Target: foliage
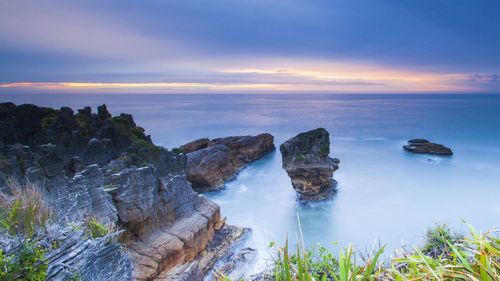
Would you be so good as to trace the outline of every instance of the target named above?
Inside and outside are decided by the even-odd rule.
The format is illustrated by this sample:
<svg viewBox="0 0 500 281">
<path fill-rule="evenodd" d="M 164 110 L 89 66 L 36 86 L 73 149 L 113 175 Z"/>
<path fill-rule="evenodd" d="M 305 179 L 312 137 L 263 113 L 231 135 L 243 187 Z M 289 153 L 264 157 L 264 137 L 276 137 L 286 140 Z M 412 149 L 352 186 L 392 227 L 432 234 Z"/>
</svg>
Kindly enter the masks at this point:
<svg viewBox="0 0 500 281">
<path fill-rule="evenodd" d="M 173 153 L 180 154 L 185 154 L 185 150 L 181 148 L 173 148 L 172 151 Z"/>
<path fill-rule="evenodd" d="M 293 281 L 333 280 L 340 281 L 363 280 L 371 280 L 374 275 L 374 271 L 379 257 L 385 248 L 383 247 L 377 251 L 372 251 L 369 260 L 363 264 L 357 264 L 355 257 L 355 253 L 351 245 L 339 252 L 338 259 L 334 258 L 324 247 L 319 247 L 317 251 L 311 250 L 307 252 L 301 249 L 297 243 L 297 253 L 293 256 L 289 256 L 288 251 L 288 240 L 283 248 L 278 248 L 279 255 L 275 265 L 275 277 L 277 281 Z M 319 258 L 316 261 L 313 257 Z"/>
<path fill-rule="evenodd" d="M 45 131 L 49 129 L 51 126 L 53 124 L 57 122 L 58 118 L 55 112 L 51 113 L 53 114 L 50 114 L 42 119 L 41 122 L 42 129 Z"/>
<path fill-rule="evenodd" d="M 436 225 L 434 228 L 428 229 L 426 233 L 426 239 L 425 244 L 421 249 L 423 253 L 433 258 L 437 258 L 442 255 L 449 255 L 451 250 L 448 245 L 448 243 L 455 244 L 459 242 L 464 236 L 452 233 L 451 229 L 444 224 L 440 225 Z"/>
<path fill-rule="evenodd" d="M 300 154 L 296 156 L 295 160 L 296 162 L 304 159 L 304 155 Z"/>
<path fill-rule="evenodd" d="M 104 185 L 104 190 L 109 190 L 114 189 L 118 186 L 112 185 Z"/>
<path fill-rule="evenodd" d="M 80 129 L 80 134 L 84 136 L 90 136 L 91 132 L 90 131 L 90 123 L 92 122 L 91 117 L 91 111 L 90 108 L 86 115 L 84 111 L 80 111 L 76 114 L 74 115 L 75 119 L 77 122 Z"/>
<path fill-rule="evenodd" d="M 321 149 L 322 154 L 328 155 L 329 153 L 329 147 L 327 146 L 322 146 Z"/>
<path fill-rule="evenodd" d="M 449 255 L 441 255 L 437 258 L 433 258 L 424 254 L 420 249 L 416 248 L 413 254 L 403 258 L 393 260 L 391 269 L 387 270 L 387 274 L 393 280 L 421 279 L 426 280 L 478 280 L 489 281 L 500 280 L 500 240 L 491 236 L 492 231 L 481 234 L 473 227 L 467 223 L 470 230 L 471 238 L 465 238 L 457 243 L 453 244 L 449 241 L 446 241 L 451 251 Z M 404 264 L 404 266 L 398 268 L 399 264 Z"/>
<path fill-rule="evenodd" d="M 95 217 L 90 217 L 92 218 L 87 219 L 84 224 L 87 228 L 89 232 L 89 234 L 93 239 L 98 238 L 106 236 L 110 231 L 110 227 L 109 224 L 104 225 L 99 222 Z"/>
<path fill-rule="evenodd" d="M 391 280 L 395 281 L 418 280 L 446 280 L 463 281 L 467 280 L 478 281 L 491 281 L 500 280 L 500 240 L 492 234 L 499 231 L 489 231 L 483 234 L 479 233 L 474 227 L 466 223 L 470 230 L 470 238 L 461 238 L 451 233 L 450 229 L 444 225 L 438 225 L 427 233 L 428 241 L 421 250 L 415 246 L 412 253 L 406 253 L 401 257 L 392 259 L 389 267 L 377 262 L 385 246 L 376 251 L 372 250 L 368 258 L 361 263 L 356 262 L 356 254 L 351 245 L 339 252 L 338 258 L 333 257 L 324 247 L 312 248 L 308 251 L 304 251 L 304 243 L 302 238 L 302 251 L 297 243 L 296 254 L 291 256 L 287 238 L 284 247 L 277 247 L 278 257 L 275 261 L 274 278 L 278 281 L 306 281 L 319 280 L 324 281 L 328 280 L 343 281 L 366 280 Z M 444 250 L 434 258 L 425 252 L 436 248 Z M 229 279 L 221 274 L 217 274 L 219 280 L 229 281 Z M 434 254 L 438 252 L 433 250 L 429 253 Z M 272 242 L 270 246 L 276 246 Z"/>
<path fill-rule="evenodd" d="M 41 280 L 45 280 L 47 276 L 47 267 L 46 260 L 44 256 L 46 251 L 41 245 L 28 238 L 22 242 L 22 249 L 14 254 L 9 256 L 4 255 L 2 249 L 0 249 L 0 280 L 31 280 L 36 281 Z"/>
<path fill-rule="evenodd" d="M 18 181 L 11 178 L 7 182 L 7 192 L 0 192 L 0 227 L 12 235 L 17 235 L 26 234 L 30 237 L 37 228 L 45 228 L 48 222 L 55 219 L 55 214 L 52 210 L 47 201 L 45 195 L 37 185 L 27 181 L 24 185 Z"/>
<path fill-rule="evenodd" d="M 115 167 L 107 170 L 109 172 L 118 172 L 122 170 L 122 168 L 118 166 Z"/>
<path fill-rule="evenodd" d="M 328 278 L 333 278 L 336 268 L 338 268 L 338 261 L 325 247 L 318 243 L 318 244 L 311 246 L 302 259 L 308 259 L 307 261 L 310 266 L 311 275 L 316 279 L 321 280 L 322 276 L 326 275 Z M 298 258 L 296 254 L 290 257 L 291 264 L 297 265 Z"/>
<path fill-rule="evenodd" d="M 26 173 L 26 169 L 24 159 L 21 157 L 23 156 L 17 155 L 17 160 L 19 168 L 21 172 L 21 176 L 23 176 L 24 177 Z"/>
</svg>

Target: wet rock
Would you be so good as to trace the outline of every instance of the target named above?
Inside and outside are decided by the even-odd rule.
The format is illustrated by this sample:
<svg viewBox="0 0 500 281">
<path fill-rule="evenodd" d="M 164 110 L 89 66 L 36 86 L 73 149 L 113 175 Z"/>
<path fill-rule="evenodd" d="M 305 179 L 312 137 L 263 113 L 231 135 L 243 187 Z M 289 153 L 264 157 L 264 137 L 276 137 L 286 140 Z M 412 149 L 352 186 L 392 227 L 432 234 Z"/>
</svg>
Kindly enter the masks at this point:
<svg viewBox="0 0 500 281">
<path fill-rule="evenodd" d="M 164 272 L 154 280 L 159 281 L 170 280 L 168 281 L 181 280 L 198 281 L 207 280 L 206 275 L 211 276 L 217 263 L 220 262 L 225 269 L 225 272 L 230 274 L 234 272 L 233 276 L 240 275 L 240 273 L 246 269 L 253 258 L 251 254 L 255 250 L 248 248 L 237 253 L 238 254 L 231 253 L 235 245 L 240 244 L 248 235 L 250 229 L 236 227 L 236 226 L 227 225 L 216 232 L 214 238 L 204 251 L 191 261 L 177 265 L 168 271 Z M 212 276 L 212 280 L 217 280 Z"/>
<path fill-rule="evenodd" d="M 216 190 L 222 187 L 225 181 L 232 179 L 247 164 L 260 158 L 270 152 L 275 150 L 274 139 L 272 135 L 266 133 L 255 136 L 237 136 L 221 138 L 210 140 L 206 138 L 197 140 L 179 147 L 187 153 L 188 160 L 187 169 L 187 177 L 196 191 Z"/>
<path fill-rule="evenodd" d="M 279 147 L 282 154 L 282 165 L 291 179 L 293 187 L 298 194 L 300 200 L 311 201 L 317 201 L 326 199 L 332 196 L 335 192 L 335 187 L 336 181 L 332 179 L 333 172 L 338 169 L 340 160 L 329 158 L 330 148 L 329 134 L 324 128 L 320 128 L 308 132 L 302 133 L 288 140 Z"/>
<path fill-rule="evenodd" d="M 249 163 L 260 158 L 270 152 L 275 150 L 274 142 L 274 137 L 268 133 L 264 133 L 256 136 L 239 136 L 229 137 L 214 139 L 211 142 L 215 145 L 224 145 L 228 147 L 237 153 L 239 159 L 246 163 Z"/>
<path fill-rule="evenodd" d="M 195 151 L 187 154 L 187 178 L 189 182 L 191 182 L 193 189 L 198 191 L 209 190 L 215 190 L 223 186 L 225 180 L 233 178 L 239 170 L 243 167 L 243 163 L 238 159 L 236 153 L 224 145 L 217 145 Z"/>
<path fill-rule="evenodd" d="M 231 280 L 240 280 L 243 278 L 249 264 L 255 259 L 257 252 L 255 249 L 249 248 L 244 248 L 235 253 L 231 254 L 227 262 L 218 269 L 218 271 Z"/>
<path fill-rule="evenodd" d="M 207 138 L 203 138 L 185 144 L 179 147 L 187 154 L 197 150 L 199 150 L 205 148 L 207 148 L 210 144 L 210 147 L 213 143 Z"/>
<path fill-rule="evenodd" d="M 118 151 L 116 151 L 111 139 L 100 139 L 94 138 L 89 141 L 87 145 L 82 152 L 81 157 L 83 161 L 86 165 L 93 164 L 97 164 L 102 166 L 103 164 L 107 163 L 118 156 Z"/>
<path fill-rule="evenodd" d="M 404 145 L 403 147 L 405 150 L 413 153 L 426 154 L 442 155 L 449 156 L 453 155 L 453 153 L 451 149 L 443 145 L 431 142 L 425 139 L 413 139 L 408 141 L 409 145 Z"/>
<path fill-rule="evenodd" d="M 72 231 L 60 237 L 60 244 L 58 248 L 49 252 L 46 256 L 48 264 L 48 273 L 47 280 L 68 280 L 71 275 L 77 276 L 84 280 L 131 280 L 132 267 L 121 247 L 121 243 L 110 243 L 105 239 L 100 238 L 93 240 L 84 239 L 82 231 Z"/>
</svg>

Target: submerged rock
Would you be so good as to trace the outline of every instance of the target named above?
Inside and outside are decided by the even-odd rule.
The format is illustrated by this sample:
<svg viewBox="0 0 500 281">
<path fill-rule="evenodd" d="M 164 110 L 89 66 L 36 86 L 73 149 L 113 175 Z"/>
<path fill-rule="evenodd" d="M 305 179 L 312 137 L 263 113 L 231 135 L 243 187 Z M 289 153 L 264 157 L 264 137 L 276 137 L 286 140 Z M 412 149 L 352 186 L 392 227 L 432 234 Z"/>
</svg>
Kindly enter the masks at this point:
<svg viewBox="0 0 500 281">
<path fill-rule="evenodd" d="M 210 140 L 206 138 L 193 141 L 180 147 L 187 155 L 188 160 L 187 165 L 187 178 L 191 183 L 193 188 L 198 191 L 216 190 L 222 187 L 225 181 L 232 179 L 246 164 L 256 160 L 275 149 L 273 136 L 266 133 L 255 136 L 237 136 L 221 138 Z"/>
<path fill-rule="evenodd" d="M 333 172 L 338 169 L 340 161 L 336 158 L 333 159 L 329 157 L 330 147 L 329 133 L 324 128 L 319 128 L 308 132 L 302 133 L 288 140 L 280 146 L 280 151 L 282 155 L 282 159 L 283 167 L 287 172 L 292 182 L 293 187 L 298 194 L 300 200 L 311 201 L 317 201 L 326 199 L 334 195 L 335 189 L 336 181 L 332 179 Z"/>
<path fill-rule="evenodd" d="M 424 154 L 445 155 L 450 156 L 448 155 L 453 155 L 453 153 L 451 149 L 443 145 L 431 142 L 425 139 L 413 139 L 408 141 L 409 145 L 404 145 L 403 148 L 408 151 L 414 153 Z"/>
</svg>

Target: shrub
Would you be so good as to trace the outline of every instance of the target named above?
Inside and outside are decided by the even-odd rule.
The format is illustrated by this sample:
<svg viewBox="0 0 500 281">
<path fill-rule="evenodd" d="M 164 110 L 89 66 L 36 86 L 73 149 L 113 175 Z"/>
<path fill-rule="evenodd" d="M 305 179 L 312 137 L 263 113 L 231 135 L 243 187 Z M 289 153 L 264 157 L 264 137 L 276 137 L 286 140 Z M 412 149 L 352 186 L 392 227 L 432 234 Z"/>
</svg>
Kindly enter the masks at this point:
<svg viewBox="0 0 500 281">
<path fill-rule="evenodd" d="M 55 220 L 55 214 L 50 207 L 43 191 L 35 184 L 28 181 L 24 184 L 10 177 L 7 182 L 7 192 L 0 192 L 0 227 L 4 229 L 11 235 L 20 235 L 24 234 L 31 236 L 37 228 L 45 228 L 48 222 Z"/>
<path fill-rule="evenodd" d="M 53 124 L 57 122 L 58 118 L 55 112 L 45 117 L 41 120 L 41 125 L 43 130 L 48 130 L 51 126 Z"/>
<path fill-rule="evenodd" d="M 275 263 L 275 280 L 280 281 L 301 281 L 324 280 L 349 281 L 362 280 L 472 280 L 492 281 L 500 280 L 500 239 L 491 236 L 492 231 L 481 234 L 473 227 L 467 223 L 470 230 L 471 238 L 465 238 L 458 240 L 459 236 L 451 234 L 451 230 L 444 225 L 438 226 L 428 232 L 428 242 L 424 249 L 446 249 L 443 253 L 435 257 L 428 256 L 420 249 L 415 247 L 413 253 L 407 253 L 401 258 L 392 259 L 390 267 L 377 266 L 377 261 L 384 248 L 371 252 L 370 257 L 361 264 L 356 264 L 355 253 L 351 246 L 341 250 L 335 263 L 325 264 L 329 269 L 319 277 L 316 270 L 319 263 L 311 262 L 311 252 L 301 251 L 297 244 L 297 254 L 289 257 L 288 250 L 288 240 L 283 248 L 278 248 L 279 256 Z M 335 261 L 328 253 L 319 249 L 317 253 L 326 260 Z"/>
<path fill-rule="evenodd" d="M 433 228 L 426 230 L 426 240 L 422 250 L 423 253 L 433 258 L 437 258 L 442 255 L 446 255 L 449 256 L 451 250 L 448 244 L 455 244 L 460 241 L 464 237 L 462 235 L 454 234 L 451 229 L 444 224 L 441 225 L 437 225 Z"/>
<path fill-rule="evenodd" d="M 2 249 L 0 249 L 0 280 L 26 280 L 41 281 L 46 279 L 47 275 L 47 267 L 46 260 L 44 256 L 46 251 L 41 245 L 28 238 L 23 241 L 21 249 L 14 254 L 9 256 L 4 255 Z"/>
<path fill-rule="evenodd" d="M 98 221 L 95 217 L 89 217 L 84 222 L 84 226 L 86 227 L 89 237 L 94 239 L 103 237 L 109 234 L 114 234 L 109 237 L 111 243 L 112 242 L 118 241 L 120 235 L 122 231 L 120 231 L 119 227 L 114 223 L 110 222 L 110 223 L 103 224 L 103 223 Z"/>
<path fill-rule="evenodd" d="M 185 150 L 181 148 L 173 148 L 172 151 L 173 153 L 180 154 L 185 154 Z"/>
<path fill-rule="evenodd" d="M 90 217 L 92 218 L 86 220 L 84 224 L 87 228 L 89 232 L 89 234 L 93 239 L 103 237 L 109 233 L 109 224 L 104 225 L 97 221 L 97 219 L 93 217 Z"/>
</svg>

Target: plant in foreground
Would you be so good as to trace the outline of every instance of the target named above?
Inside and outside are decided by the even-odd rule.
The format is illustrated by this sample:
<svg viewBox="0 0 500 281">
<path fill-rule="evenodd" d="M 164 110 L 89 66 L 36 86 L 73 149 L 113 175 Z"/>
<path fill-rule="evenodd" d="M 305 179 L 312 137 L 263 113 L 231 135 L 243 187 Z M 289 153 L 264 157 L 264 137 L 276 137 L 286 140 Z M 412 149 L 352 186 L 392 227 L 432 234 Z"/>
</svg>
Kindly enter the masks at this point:
<svg viewBox="0 0 500 281">
<path fill-rule="evenodd" d="M 391 261 L 390 267 L 377 262 L 385 246 L 376 251 L 372 250 L 368 258 L 362 263 L 356 263 L 356 255 L 351 245 L 340 251 L 336 259 L 320 248 L 316 251 L 305 251 L 299 220 L 299 227 L 302 244 L 302 249 L 297 245 L 296 255 L 289 255 L 288 239 L 286 239 L 284 247 L 276 247 L 279 256 L 275 261 L 274 280 L 281 281 L 324 281 L 328 280 L 343 281 L 366 280 L 389 280 L 400 281 L 413 280 L 496 281 L 500 280 L 500 240 L 492 235 L 499 230 L 494 230 L 481 234 L 471 225 L 465 222 L 470 229 L 470 238 L 464 238 L 457 240 L 457 236 L 449 234 L 449 229 L 439 225 L 431 231 L 432 235 L 422 249 L 414 247 L 413 251 Z M 441 253 L 434 251 L 429 252 L 429 245 L 434 245 L 430 248 L 441 248 Z M 231 281 L 221 274 L 217 274 L 219 280 Z"/>
<path fill-rule="evenodd" d="M 23 241 L 20 249 L 13 254 L 9 256 L 4 255 L 2 249 L 0 249 L 0 280 L 27 280 L 38 281 L 45 280 L 47 276 L 47 267 L 46 260 L 44 256 L 46 251 L 40 244 L 28 238 Z"/>
<path fill-rule="evenodd" d="M 0 227 L 12 235 L 20 235 L 24 234 L 31 236 L 37 228 L 44 228 L 51 221 L 55 220 L 55 214 L 50 207 L 42 190 L 35 184 L 28 181 L 24 184 L 10 177 L 7 182 L 7 192 L 0 192 Z"/>
</svg>

